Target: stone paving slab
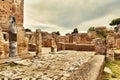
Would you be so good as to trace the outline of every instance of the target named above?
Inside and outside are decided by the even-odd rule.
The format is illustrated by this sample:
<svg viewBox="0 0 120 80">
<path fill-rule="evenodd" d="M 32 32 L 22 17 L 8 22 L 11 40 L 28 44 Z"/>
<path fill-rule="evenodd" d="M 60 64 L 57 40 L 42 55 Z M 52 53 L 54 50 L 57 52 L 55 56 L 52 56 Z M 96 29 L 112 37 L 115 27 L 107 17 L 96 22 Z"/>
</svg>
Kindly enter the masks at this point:
<svg viewBox="0 0 120 80">
<path fill-rule="evenodd" d="M 103 55 L 95 55 L 94 57 L 90 59 L 87 63 L 83 64 L 80 68 L 79 66 L 79 69 L 72 73 L 69 78 L 66 79 L 68 80 L 101 80 L 102 78 L 101 74 L 102 74 L 104 62 L 105 60 L 105 56 Z"/>
<path fill-rule="evenodd" d="M 84 63 L 89 61 L 95 54 L 94 52 L 85 52 L 69 51 L 61 51 L 55 54 L 42 54 L 40 58 L 31 58 L 20 60 L 22 59 L 20 59 L 16 61 L 12 61 L 12 63 L 6 63 L 2 65 L 0 65 L 0 77 L 6 77 L 11 79 L 20 78 L 24 79 L 29 78 L 37 78 L 35 79 L 39 78 L 41 80 L 63 80 L 61 79 L 65 80 L 68 76 L 69 78 L 70 74 L 74 72 L 74 70 L 76 70 Z"/>
</svg>

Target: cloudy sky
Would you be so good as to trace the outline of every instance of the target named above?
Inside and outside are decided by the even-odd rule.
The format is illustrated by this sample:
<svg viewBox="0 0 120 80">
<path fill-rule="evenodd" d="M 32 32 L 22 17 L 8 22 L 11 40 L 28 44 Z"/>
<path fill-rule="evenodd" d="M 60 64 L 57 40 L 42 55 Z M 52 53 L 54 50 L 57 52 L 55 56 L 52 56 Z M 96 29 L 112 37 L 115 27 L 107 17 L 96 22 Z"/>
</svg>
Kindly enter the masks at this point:
<svg viewBox="0 0 120 80">
<path fill-rule="evenodd" d="M 72 32 L 74 28 L 78 28 L 79 30 L 79 32 L 83 32 L 87 30 L 89 27 L 94 26 L 106 26 L 110 27 L 109 24 L 111 20 L 116 18 L 120 17 L 120 0 L 23 0 L 25 1 L 24 22 L 24 27 L 29 28 L 30 28 L 34 31 L 35 29 L 39 28 L 43 31 L 51 32 L 56 31 L 60 31 L 61 34 L 63 34 L 67 33 Z"/>
</svg>

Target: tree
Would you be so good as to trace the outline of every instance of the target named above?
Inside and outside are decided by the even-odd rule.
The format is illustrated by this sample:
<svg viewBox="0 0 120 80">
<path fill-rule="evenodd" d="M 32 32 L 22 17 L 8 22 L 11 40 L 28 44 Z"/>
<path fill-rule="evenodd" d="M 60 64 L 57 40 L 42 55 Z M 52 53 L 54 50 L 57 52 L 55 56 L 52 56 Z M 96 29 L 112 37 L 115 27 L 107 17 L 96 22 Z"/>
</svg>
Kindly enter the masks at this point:
<svg viewBox="0 0 120 80">
<path fill-rule="evenodd" d="M 25 32 L 32 32 L 31 29 L 27 28 L 26 30 L 25 28 Z"/>
<path fill-rule="evenodd" d="M 114 29 L 117 33 L 119 28 L 118 27 L 118 26 L 120 23 L 120 18 L 118 18 L 113 20 L 112 20 L 110 24 L 109 25 L 113 26 L 118 25 L 115 27 L 114 28 Z"/>
<path fill-rule="evenodd" d="M 112 20 L 110 24 L 108 25 L 114 26 L 115 25 L 119 25 L 120 23 L 120 18 L 118 18 L 113 20 Z"/>
<path fill-rule="evenodd" d="M 60 32 L 58 31 L 57 30 L 56 35 L 60 35 Z"/>
<path fill-rule="evenodd" d="M 72 33 L 72 34 L 77 33 L 79 32 L 77 28 L 75 28 Z"/>
<path fill-rule="evenodd" d="M 60 35 L 60 32 L 58 31 L 56 32 L 52 32 L 52 34 Z"/>
<path fill-rule="evenodd" d="M 93 31 L 95 31 L 95 27 L 90 27 L 88 30 L 88 32 Z"/>
<path fill-rule="evenodd" d="M 106 32 L 104 31 L 99 31 L 95 30 L 95 27 L 91 27 L 87 30 L 89 31 L 87 32 L 94 31 L 96 32 L 96 36 L 99 38 L 105 39 L 107 36 Z"/>
<path fill-rule="evenodd" d="M 102 31 L 97 31 L 96 34 L 97 32 L 97 37 L 101 38 L 106 39 L 107 35 L 106 32 Z"/>
</svg>

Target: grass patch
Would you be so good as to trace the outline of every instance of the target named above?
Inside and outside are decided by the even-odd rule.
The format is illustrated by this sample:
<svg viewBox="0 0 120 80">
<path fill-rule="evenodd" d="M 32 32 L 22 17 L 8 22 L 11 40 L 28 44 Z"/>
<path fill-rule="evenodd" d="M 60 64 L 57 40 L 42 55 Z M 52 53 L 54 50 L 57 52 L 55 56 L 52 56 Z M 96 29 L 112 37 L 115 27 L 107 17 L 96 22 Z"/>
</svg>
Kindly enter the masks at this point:
<svg viewBox="0 0 120 80">
<path fill-rule="evenodd" d="M 103 76 L 103 80 L 114 80 L 112 79 L 120 80 L 120 59 L 117 59 L 113 62 L 107 62 L 105 63 L 105 67 L 107 67 L 111 69 L 113 73 L 114 74 L 109 74 L 104 72 Z"/>
</svg>

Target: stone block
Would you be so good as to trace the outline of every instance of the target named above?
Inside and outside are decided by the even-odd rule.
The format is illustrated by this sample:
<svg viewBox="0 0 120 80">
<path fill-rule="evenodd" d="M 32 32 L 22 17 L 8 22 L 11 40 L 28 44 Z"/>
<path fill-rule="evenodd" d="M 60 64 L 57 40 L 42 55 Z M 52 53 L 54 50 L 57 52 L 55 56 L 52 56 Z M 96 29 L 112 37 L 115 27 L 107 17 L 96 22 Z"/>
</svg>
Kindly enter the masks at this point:
<svg viewBox="0 0 120 80">
<path fill-rule="evenodd" d="M 114 51 L 110 49 L 111 50 L 107 50 L 106 56 L 106 60 L 112 62 L 114 61 L 114 54 L 115 52 Z"/>
</svg>

